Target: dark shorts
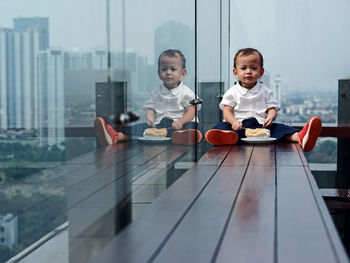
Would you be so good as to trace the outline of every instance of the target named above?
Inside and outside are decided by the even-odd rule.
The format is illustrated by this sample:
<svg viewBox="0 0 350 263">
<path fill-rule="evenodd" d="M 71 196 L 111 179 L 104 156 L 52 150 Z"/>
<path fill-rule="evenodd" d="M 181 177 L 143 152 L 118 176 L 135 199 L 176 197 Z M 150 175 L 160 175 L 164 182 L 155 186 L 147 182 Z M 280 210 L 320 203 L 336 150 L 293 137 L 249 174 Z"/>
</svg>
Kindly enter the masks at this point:
<svg viewBox="0 0 350 263">
<path fill-rule="evenodd" d="M 278 123 L 273 123 L 269 128 L 271 137 L 276 139 L 278 140 L 282 139 L 285 135 L 289 135 L 299 131 L 299 130 L 293 127 L 284 124 Z M 242 130 L 233 130 L 231 124 L 227 122 L 220 122 L 213 127 L 213 129 L 228 130 L 235 131 L 238 135 L 239 139 L 244 138 L 246 137 L 244 129 Z M 258 123 L 258 121 L 254 118 L 250 118 L 242 121 L 243 127 L 248 128 L 262 128 L 262 125 Z"/>
<path fill-rule="evenodd" d="M 120 129 L 117 130 L 127 135 L 138 136 L 143 136 L 144 129 L 151 128 L 147 123 L 138 123 L 136 124 L 124 127 Z M 167 137 L 171 137 L 172 132 L 177 131 L 172 129 L 172 126 L 173 120 L 168 118 L 163 118 L 160 123 L 156 125 L 156 128 L 160 129 L 161 128 L 167 128 L 168 132 L 168 133 Z M 199 123 L 193 122 L 189 122 L 185 124 L 184 124 L 182 128 L 182 130 L 193 129 L 197 129 L 201 132 L 203 137 L 204 132 L 203 128 Z"/>
</svg>

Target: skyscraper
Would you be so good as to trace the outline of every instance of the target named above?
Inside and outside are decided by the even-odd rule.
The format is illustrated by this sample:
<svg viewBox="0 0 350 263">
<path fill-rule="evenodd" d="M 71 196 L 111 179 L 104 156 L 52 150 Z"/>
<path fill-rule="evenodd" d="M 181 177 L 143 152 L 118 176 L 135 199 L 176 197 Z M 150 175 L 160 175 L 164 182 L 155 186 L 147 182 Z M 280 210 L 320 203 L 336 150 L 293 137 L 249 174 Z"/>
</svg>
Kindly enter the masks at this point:
<svg viewBox="0 0 350 263">
<path fill-rule="evenodd" d="M 282 82 L 281 78 L 279 74 L 277 74 L 276 78 L 273 79 L 273 83 L 272 88 L 274 95 L 275 99 L 277 99 L 281 104 L 282 102 Z"/>
<path fill-rule="evenodd" d="M 39 50 L 45 50 L 50 47 L 49 42 L 49 21 L 47 17 L 31 17 L 29 18 L 14 18 L 14 31 L 20 33 L 28 32 L 29 31 L 33 31 L 38 32 L 39 36 Z"/>
<path fill-rule="evenodd" d="M 36 67 L 35 66 L 35 59 L 37 51 L 47 49 L 49 45 L 49 33 L 48 18 L 37 17 L 31 18 L 16 18 L 13 20 L 14 24 L 14 29 L 0 29 L 0 98 L 0 128 L 6 129 L 10 128 L 36 129 L 38 127 L 37 120 L 37 107 L 36 96 L 37 92 L 35 84 Z"/>
<path fill-rule="evenodd" d="M 0 128 L 5 129 L 9 128 L 8 127 L 7 120 L 8 112 L 7 114 L 8 103 L 7 99 L 8 99 L 7 91 L 8 79 L 8 58 L 9 54 L 8 45 L 9 31 L 11 30 L 4 28 L 0 28 Z"/>
<path fill-rule="evenodd" d="M 36 79 L 38 106 L 38 119 L 39 141 L 40 145 L 60 145 L 64 140 L 65 117 L 64 110 L 64 52 L 57 49 L 49 49 L 45 51 L 41 51 L 37 53 L 36 65 L 37 65 Z"/>
</svg>

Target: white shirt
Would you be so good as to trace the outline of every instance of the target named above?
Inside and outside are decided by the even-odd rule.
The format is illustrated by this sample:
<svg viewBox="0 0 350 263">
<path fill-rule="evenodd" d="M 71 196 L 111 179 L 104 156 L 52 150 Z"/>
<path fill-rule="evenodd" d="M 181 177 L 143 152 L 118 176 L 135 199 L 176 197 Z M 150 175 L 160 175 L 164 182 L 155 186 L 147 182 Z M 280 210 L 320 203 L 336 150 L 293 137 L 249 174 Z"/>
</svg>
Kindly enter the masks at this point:
<svg viewBox="0 0 350 263">
<path fill-rule="evenodd" d="M 155 124 L 159 124 L 162 119 L 166 117 L 171 119 L 176 120 L 180 119 L 184 114 L 187 107 L 191 106 L 190 101 L 194 99 L 195 95 L 193 91 L 181 82 L 178 87 L 173 89 L 169 90 L 163 85 L 159 86 L 151 92 L 150 96 L 143 106 L 144 109 L 153 109 L 155 112 Z M 200 105 L 197 105 L 197 110 L 200 110 Z M 191 121 L 195 121 L 195 117 L 194 119 Z"/>
<path fill-rule="evenodd" d="M 253 88 L 249 89 L 244 88 L 238 83 L 225 92 L 225 93 L 221 102 L 219 106 L 222 111 L 225 105 L 230 106 L 234 108 L 234 115 L 237 120 L 241 121 L 252 117 L 256 118 L 259 123 L 263 124 L 267 116 L 267 109 L 274 108 L 278 111 L 281 109 L 279 102 L 274 99 L 272 91 L 268 87 L 261 83 L 257 83 Z"/>
</svg>

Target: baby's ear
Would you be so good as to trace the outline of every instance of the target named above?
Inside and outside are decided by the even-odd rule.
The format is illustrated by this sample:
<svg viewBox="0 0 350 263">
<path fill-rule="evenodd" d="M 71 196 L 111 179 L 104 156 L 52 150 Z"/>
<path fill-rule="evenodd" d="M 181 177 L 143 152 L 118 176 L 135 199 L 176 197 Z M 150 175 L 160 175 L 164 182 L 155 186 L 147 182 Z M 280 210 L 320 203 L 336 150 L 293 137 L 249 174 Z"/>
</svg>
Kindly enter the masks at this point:
<svg viewBox="0 0 350 263">
<path fill-rule="evenodd" d="M 185 69 L 187 68 L 183 69 L 183 79 L 185 77 L 187 73 L 187 69 Z"/>
<path fill-rule="evenodd" d="M 258 78 L 261 78 L 263 76 L 264 72 L 264 68 L 261 68 L 260 73 L 260 77 Z"/>
<path fill-rule="evenodd" d="M 238 78 L 236 69 L 234 67 L 233 70 L 233 75 L 236 77 L 234 78 Z"/>
</svg>

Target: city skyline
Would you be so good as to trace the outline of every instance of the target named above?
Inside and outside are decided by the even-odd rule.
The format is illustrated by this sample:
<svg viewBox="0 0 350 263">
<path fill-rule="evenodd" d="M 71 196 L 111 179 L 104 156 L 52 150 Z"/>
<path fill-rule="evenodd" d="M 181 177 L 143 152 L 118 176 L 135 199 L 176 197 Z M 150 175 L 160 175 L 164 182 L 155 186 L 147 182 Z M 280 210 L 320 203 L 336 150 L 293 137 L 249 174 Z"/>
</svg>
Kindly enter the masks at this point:
<svg viewBox="0 0 350 263">
<path fill-rule="evenodd" d="M 346 14 L 350 7 L 347 0 L 339 0 L 337 4 L 315 1 L 307 1 L 304 8 L 300 10 L 297 2 L 281 3 L 275 0 L 270 0 L 262 2 L 255 0 L 249 5 L 241 1 L 231 1 L 229 6 L 223 0 L 222 24 L 223 28 L 220 32 L 219 21 L 220 11 L 217 4 L 204 0 L 205 3 L 198 12 L 198 79 L 205 81 L 215 80 L 221 76 L 226 81 L 234 81 L 232 74 L 232 57 L 239 48 L 250 46 L 260 49 L 265 57 L 265 67 L 274 78 L 278 73 L 288 84 L 288 89 L 301 90 L 299 89 L 322 90 L 336 89 L 338 79 L 350 78 L 347 68 L 350 55 L 343 52 L 347 47 L 350 24 Z M 88 4 L 78 1 L 71 3 L 50 1 L 50 5 L 42 0 L 25 1 L 21 0 L 5 0 L 0 2 L 0 25 L 7 27 L 11 25 L 13 17 L 24 17 L 45 16 L 50 17 L 51 31 L 50 40 L 53 47 L 59 47 L 65 50 L 82 51 L 95 48 L 107 47 L 106 24 L 106 9 L 105 2 L 90 0 Z M 158 27 L 170 21 L 174 21 L 193 30 L 195 24 L 193 16 L 194 12 L 194 3 L 186 1 L 181 5 L 171 6 L 165 1 L 155 0 L 149 3 L 137 0 L 131 1 L 115 1 L 110 3 L 110 26 L 111 52 L 131 52 L 147 57 L 147 61 L 153 61 L 155 56 L 154 34 Z M 220 64 L 219 53 L 221 32 L 224 37 L 222 44 L 223 59 Z M 230 32 L 227 31 L 228 11 L 230 11 Z M 179 44 L 184 39 L 184 35 L 179 35 L 175 44 Z M 194 54 L 194 41 L 186 39 L 191 47 Z M 228 55 L 227 50 L 227 41 L 230 41 L 230 50 Z M 77 20 L 75 13 L 77 9 L 81 14 Z M 89 19 L 92 14 L 99 19 Z M 138 24 L 142 24 L 143 29 L 139 30 Z M 225 34 L 230 34 L 230 39 L 226 38 Z M 64 8 L 66 3 L 71 8 Z M 257 8 L 250 9 L 251 4 Z M 244 18 L 249 14 L 250 19 Z M 142 10 L 142 14 L 136 10 Z"/>
<path fill-rule="evenodd" d="M 7 76 L 1 78 L 1 88 L 6 81 L 9 87 L 1 89 L 1 96 L 0 105 L 10 105 L 1 107 L 0 118 L 0 124 L 2 128 L 8 128 L 4 123 L 7 118 L 9 127 L 21 127 L 27 129 L 38 128 L 38 105 L 42 102 L 35 102 L 39 98 L 34 94 L 41 94 L 37 87 L 41 82 L 39 78 L 34 86 L 36 74 L 40 75 L 37 71 L 39 66 L 34 63 L 36 54 L 45 49 L 58 50 L 62 51 L 63 71 L 72 70 L 104 70 L 108 68 L 107 51 L 105 47 L 88 49 L 83 51 L 70 51 L 63 48 L 53 48 L 49 45 L 51 36 L 57 33 L 49 33 L 49 17 L 13 17 L 13 28 L 0 28 L 0 36 L 3 44 L 0 46 L 2 55 L 1 76 Z M 110 53 L 111 68 L 126 70 L 127 79 L 124 75 L 120 78 L 117 73 L 114 80 L 127 81 L 131 94 L 137 96 L 138 91 L 148 91 L 154 88 L 159 81 L 156 76 L 156 56 L 150 65 L 148 57 L 128 49 L 129 51 L 118 51 Z M 193 27 L 173 21 L 169 21 L 156 27 L 154 34 L 154 54 L 160 53 L 165 47 L 179 48 L 186 53 L 188 72 L 186 79 L 190 87 L 194 88 L 194 55 L 191 51 L 194 32 Z M 283 90 L 293 89 L 287 78 L 278 73 L 265 69 L 263 80 L 275 93 L 278 99 L 282 100 L 281 95 Z M 180 44 L 176 37 L 181 34 L 191 41 Z M 211 77 L 202 78 L 202 72 L 199 72 L 198 82 L 212 81 Z M 52 89 L 64 90 L 68 88 L 64 86 Z M 5 56 L 8 62 L 4 67 L 3 61 Z M 315 88 L 305 89 L 315 93 Z M 225 82 L 226 90 L 231 83 Z M 5 72 L 4 68 L 9 71 L 14 73 Z M 64 96 L 60 99 L 64 101 Z M 6 102 L 5 98 L 9 98 Z"/>
</svg>

